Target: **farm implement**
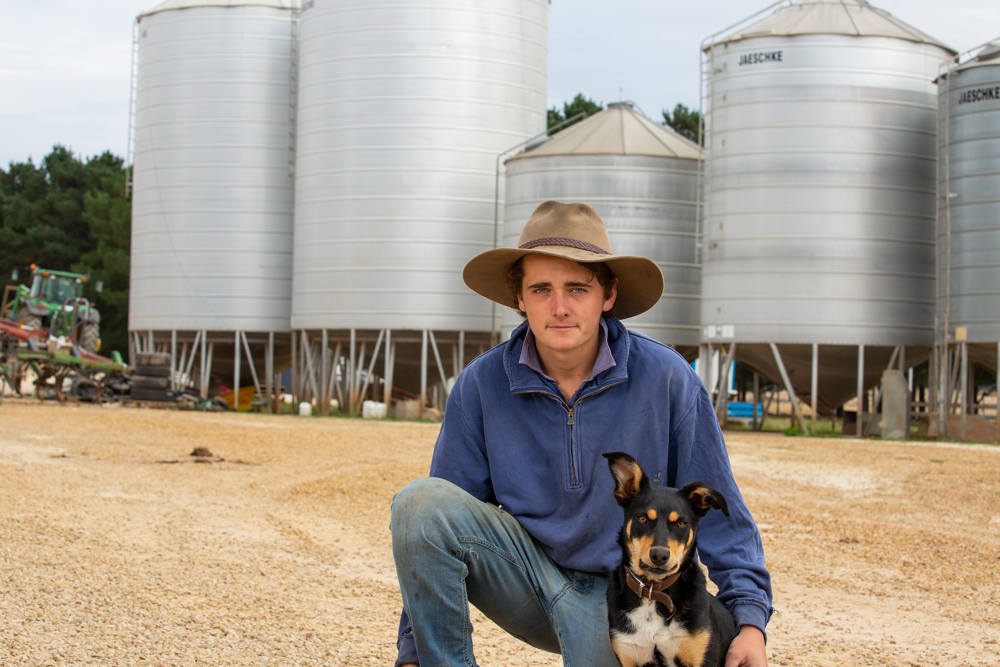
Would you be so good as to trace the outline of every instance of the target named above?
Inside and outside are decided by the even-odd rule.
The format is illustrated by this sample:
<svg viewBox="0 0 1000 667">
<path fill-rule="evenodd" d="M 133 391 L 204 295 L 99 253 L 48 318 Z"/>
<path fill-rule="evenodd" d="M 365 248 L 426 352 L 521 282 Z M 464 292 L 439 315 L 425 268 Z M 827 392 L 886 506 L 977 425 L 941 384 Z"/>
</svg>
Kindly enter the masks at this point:
<svg viewBox="0 0 1000 667">
<path fill-rule="evenodd" d="M 34 380 L 34 391 L 39 399 L 55 399 L 63 403 L 71 398 L 99 402 L 115 399 L 129 392 L 128 369 L 116 352 L 111 359 L 85 350 L 64 338 L 52 338 L 44 330 L 24 327 L 13 321 L 0 318 L 0 402 L 3 394 L 3 383 L 7 384 L 20 396 L 24 380 L 30 375 Z"/>
</svg>

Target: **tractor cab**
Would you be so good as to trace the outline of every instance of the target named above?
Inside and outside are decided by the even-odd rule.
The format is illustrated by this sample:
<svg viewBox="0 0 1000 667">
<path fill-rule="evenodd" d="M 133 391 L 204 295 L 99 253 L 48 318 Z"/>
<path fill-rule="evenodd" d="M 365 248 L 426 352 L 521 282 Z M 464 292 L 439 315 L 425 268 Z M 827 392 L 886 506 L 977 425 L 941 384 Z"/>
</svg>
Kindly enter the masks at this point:
<svg viewBox="0 0 1000 667">
<path fill-rule="evenodd" d="M 40 328 L 46 330 L 52 337 L 67 336 L 88 352 L 96 352 L 100 346 L 99 331 L 100 313 L 83 295 L 84 286 L 90 276 L 81 274 L 43 269 L 31 265 L 31 285 L 7 285 L 0 307 L 0 317 L 10 318 L 20 326 L 32 330 Z M 12 280 L 17 280 L 17 271 L 12 274 Z M 101 292 L 101 282 L 97 283 L 97 291 Z"/>
<path fill-rule="evenodd" d="M 87 278 L 82 275 L 48 271 L 35 271 L 28 298 L 59 305 L 65 304 L 66 300 L 82 297 L 83 291 L 83 285 Z"/>
</svg>

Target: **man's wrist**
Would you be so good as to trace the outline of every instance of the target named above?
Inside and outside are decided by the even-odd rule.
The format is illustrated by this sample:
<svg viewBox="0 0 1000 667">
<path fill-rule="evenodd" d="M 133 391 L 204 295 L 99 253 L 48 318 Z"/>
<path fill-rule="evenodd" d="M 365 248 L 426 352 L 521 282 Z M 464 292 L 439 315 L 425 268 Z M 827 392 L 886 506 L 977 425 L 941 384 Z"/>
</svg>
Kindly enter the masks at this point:
<svg viewBox="0 0 1000 667">
<path fill-rule="evenodd" d="M 740 631 L 744 627 L 752 627 L 760 631 L 766 643 L 767 635 L 765 628 L 769 615 L 765 610 L 755 604 L 740 603 L 730 608 L 737 627 Z"/>
</svg>

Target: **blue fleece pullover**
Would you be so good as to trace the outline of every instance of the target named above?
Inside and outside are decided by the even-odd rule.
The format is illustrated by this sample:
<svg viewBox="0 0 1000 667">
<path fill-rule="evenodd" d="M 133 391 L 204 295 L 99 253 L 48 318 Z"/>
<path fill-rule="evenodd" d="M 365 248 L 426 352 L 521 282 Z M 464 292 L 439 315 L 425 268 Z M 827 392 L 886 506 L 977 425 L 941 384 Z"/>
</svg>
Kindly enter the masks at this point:
<svg viewBox="0 0 1000 667">
<path fill-rule="evenodd" d="M 621 552 L 617 540 L 624 516 L 613 495 L 614 484 L 603 452 L 622 451 L 634 456 L 654 484 L 675 487 L 699 480 L 724 494 L 731 516 L 712 510 L 698 525 L 698 554 L 719 589 L 718 598 L 731 610 L 738 625 L 764 627 L 772 612 L 771 587 L 759 533 L 734 481 L 723 437 L 705 386 L 687 363 L 674 349 L 627 329 L 616 318 L 607 317 L 608 341 L 616 364 L 587 381 L 568 404 L 554 382 L 519 361 L 528 326 L 525 321 L 506 342 L 474 360 L 460 375 L 451 393 L 431 464 L 430 476 L 447 479 L 480 500 L 502 505 L 543 547 L 547 554 L 562 567 L 602 574 L 620 566 Z M 416 654 L 405 611 L 400 626 L 400 657 Z"/>
</svg>

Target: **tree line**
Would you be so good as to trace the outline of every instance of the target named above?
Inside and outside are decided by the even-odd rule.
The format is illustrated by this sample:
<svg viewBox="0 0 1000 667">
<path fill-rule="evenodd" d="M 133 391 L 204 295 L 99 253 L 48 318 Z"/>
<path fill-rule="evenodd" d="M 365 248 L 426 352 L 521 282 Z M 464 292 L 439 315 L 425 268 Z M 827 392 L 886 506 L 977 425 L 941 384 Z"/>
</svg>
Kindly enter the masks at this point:
<svg viewBox="0 0 1000 667">
<path fill-rule="evenodd" d="M 36 165 L 29 159 L 25 162 L 11 162 L 6 170 L 0 169 L 0 279 L 4 285 L 30 282 L 29 265 L 91 275 L 83 293 L 101 312 L 102 352 L 126 351 L 131 227 L 131 204 L 125 193 L 126 173 L 123 159 L 108 152 L 82 160 L 62 145 L 57 145 Z M 12 280 L 11 274 L 16 268 L 19 272 L 18 281 Z M 95 290 L 98 280 L 104 284 L 100 294 Z"/>
<path fill-rule="evenodd" d="M 669 127 L 682 136 L 701 145 L 705 145 L 703 138 L 699 136 L 700 112 L 694 109 L 689 109 L 686 105 L 678 103 L 672 112 L 665 109 L 661 111 L 663 118 L 662 124 Z M 603 103 L 599 103 L 585 97 L 582 93 L 578 93 L 573 100 L 564 103 L 561 111 L 556 105 L 547 110 L 547 125 L 549 129 L 584 111 L 588 117 L 604 109 Z M 560 129 L 564 129 L 580 121 L 576 120 Z"/>
</svg>

